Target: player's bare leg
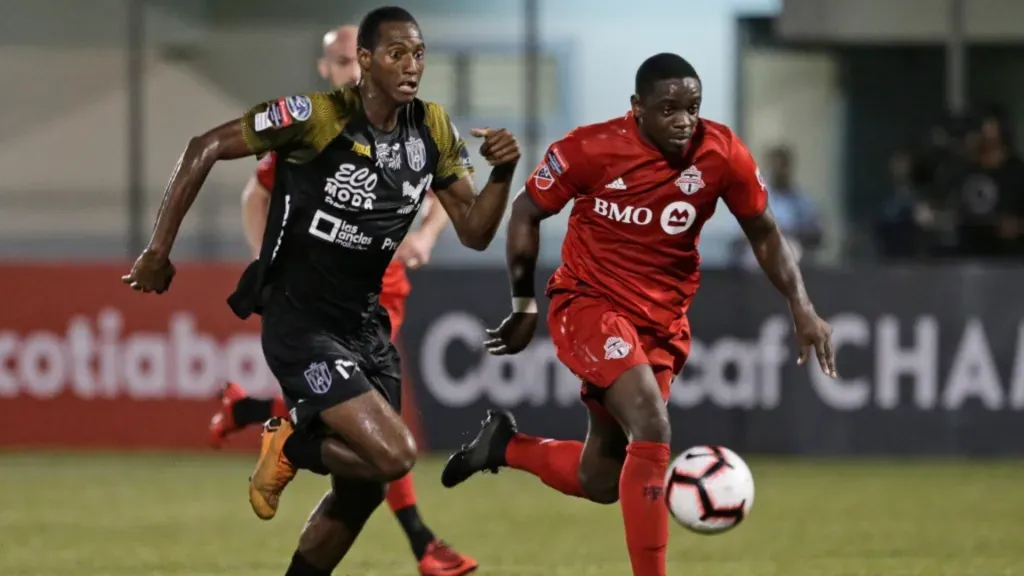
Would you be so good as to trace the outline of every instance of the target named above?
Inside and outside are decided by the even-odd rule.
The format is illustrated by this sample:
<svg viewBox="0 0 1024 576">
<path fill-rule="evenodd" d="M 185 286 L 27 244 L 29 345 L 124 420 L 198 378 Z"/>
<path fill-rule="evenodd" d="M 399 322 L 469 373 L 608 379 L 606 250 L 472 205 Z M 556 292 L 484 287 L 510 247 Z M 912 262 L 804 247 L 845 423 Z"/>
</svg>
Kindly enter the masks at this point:
<svg viewBox="0 0 1024 576">
<path fill-rule="evenodd" d="M 618 480 L 626 454 L 626 437 L 620 426 L 610 416 L 591 412 L 586 442 L 553 440 L 531 436 L 516 431 L 514 420 L 508 412 L 491 411 L 476 439 L 451 457 L 442 474 L 442 483 L 450 488 L 464 481 L 477 472 L 485 471 L 496 472 L 501 467 L 508 467 L 530 473 L 549 486 L 567 495 L 584 498 L 597 503 L 610 504 L 618 501 Z"/>
<path fill-rule="evenodd" d="M 664 476 L 670 457 L 670 429 L 667 410 L 657 381 L 649 365 L 643 364 L 627 370 L 604 392 L 602 404 L 614 418 L 615 422 L 598 413 L 591 414 L 587 443 L 542 439 L 518 433 L 511 413 L 490 411 L 476 439 L 451 456 L 442 474 L 442 483 L 449 487 L 459 484 L 477 472 L 497 470 L 506 466 L 529 472 L 560 492 L 602 503 L 619 502 L 622 508 L 628 547 L 635 576 L 664 576 L 668 526 L 667 509 L 662 501 Z"/>
<path fill-rule="evenodd" d="M 581 455 L 577 474 L 583 492 L 589 500 L 603 504 L 613 504 L 619 501 L 619 480 L 624 462 L 626 458 L 628 440 L 623 430 L 615 420 L 606 414 L 590 411 L 588 432 Z"/>
<path fill-rule="evenodd" d="M 269 519 L 275 516 L 281 493 L 300 468 L 323 474 L 332 474 L 343 478 L 384 483 L 399 479 L 411 470 L 416 458 L 416 447 L 410 431 L 385 398 L 376 391 L 369 391 L 320 412 L 319 417 L 330 435 L 313 434 L 306 430 L 295 433 L 290 421 L 274 418 L 266 424 L 259 460 L 250 481 L 250 502 L 259 518 Z"/>
<path fill-rule="evenodd" d="M 383 500 L 385 488 L 381 483 L 348 480 L 333 476 L 331 489 L 326 493 L 307 521 L 300 536 L 298 545 L 285 576 L 329 576 L 351 548 L 368 519 Z"/>
<path fill-rule="evenodd" d="M 304 431 L 295 432 L 288 421 L 278 421 L 276 429 L 265 432 L 264 449 L 250 485 L 250 495 L 254 510 L 262 518 L 274 517 L 282 491 L 298 469 L 306 469 L 321 474 L 331 474 L 336 495 L 329 499 L 333 509 L 343 509 L 333 515 L 350 514 L 348 522 L 332 523 L 315 512 L 308 542 L 330 541 L 336 549 L 303 557 L 315 568 L 334 567 L 350 545 L 362 524 L 356 521 L 363 508 L 353 503 L 353 512 L 343 512 L 350 499 L 340 486 L 381 486 L 390 481 L 407 481 L 416 456 L 414 440 L 403 422 L 384 397 L 376 392 L 368 392 L 320 413 L 320 418 L 331 435 L 326 437 Z M 463 576 L 478 568 L 476 560 L 460 555 L 426 528 L 414 506 L 403 507 L 404 514 L 413 516 L 416 531 L 406 530 L 418 560 L 422 576 Z M 279 441 L 267 441 L 270 436 L 284 436 Z M 333 526 L 340 534 L 333 534 L 326 526 Z M 300 557 L 293 562 L 302 565 L 304 560 Z"/>
<path fill-rule="evenodd" d="M 386 499 L 389 507 L 405 533 L 418 564 L 421 576 L 460 576 L 474 571 L 480 565 L 475 559 L 460 553 L 444 541 L 436 537 L 420 515 L 417 505 L 412 472 L 391 483 L 387 487 Z"/>
<path fill-rule="evenodd" d="M 621 425 L 629 440 L 619 482 L 619 500 L 624 520 L 627 546 L 635 576 L 666 576 L 666 548 L 668 540 L 668 512 L 663 500 L 664 478 L 670 459 L 670 426 L 666 404 L 655 376 L 649 365 L 643 364 L 627 370 L 608 389 L 603 399 L 603 405 Z"/>
</svg>

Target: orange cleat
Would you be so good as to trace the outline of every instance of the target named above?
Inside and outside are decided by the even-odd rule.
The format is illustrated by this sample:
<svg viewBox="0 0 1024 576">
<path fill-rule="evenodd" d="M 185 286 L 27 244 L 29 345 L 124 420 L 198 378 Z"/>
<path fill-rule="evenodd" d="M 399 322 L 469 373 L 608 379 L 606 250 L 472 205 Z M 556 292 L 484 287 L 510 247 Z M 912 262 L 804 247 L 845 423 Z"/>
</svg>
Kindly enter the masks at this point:
<svg viewBox="0 0 1024 576">
<path fill-rule="evenodd" d="M 460 576 L 468 574 L 476 570 L 480 564 L 474 559 L 460 554 L 444 541 L 436 540 L 429 544 L 424 555 L 419 563 L 419 571 L 422 576 Z"/>
<path fill-rule="evenodd" d="M 286 440 L 295 431 L 290 421 L 275 416 L 264 424 L 260 454 L 249 484 L 249 499 L 253 510 L 260 519 L 268 520 L 274 517 L 278 507 L 281 494 L 286 486 L 296 476 L 296 469 L 282 452 Z"/>
<path fill-rule="evenodd" d="M 209 426 L 209 443 L 212 448 L 219 449 L 228 435 L 242 429 L 234 422 L 233 411 L 235 403 L 239 400 L 247 396 L 246 390 L 236 383 L 228 383 L 221 394 L 221 406 L 211 419 Z"/>
</svg>

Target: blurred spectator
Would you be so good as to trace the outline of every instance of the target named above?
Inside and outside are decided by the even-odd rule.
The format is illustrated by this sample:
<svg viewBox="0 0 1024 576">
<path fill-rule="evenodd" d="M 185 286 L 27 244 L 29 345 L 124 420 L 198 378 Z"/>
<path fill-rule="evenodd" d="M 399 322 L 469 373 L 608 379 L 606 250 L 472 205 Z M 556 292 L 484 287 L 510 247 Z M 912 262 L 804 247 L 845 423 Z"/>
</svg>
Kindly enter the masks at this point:
<svg viewBox="0 0 1024 576">
<path fill-rule="evenodd" d="M 768 172 L 768 195 L 769 205 L 782 232 L 799 258 L 814 251 L 820 247 L 823 236 L 820 215 L 813 201 L 795 182 L 793 176 L 794 161 L 792 152 L 788 146 L 779 145 L 770 149 L 766 157 Z M 734 242 L 733 251 L 739 263 L 746 267 L 756 266 L 756 261 L 748 244 L 742 237 Z"/>
<path fill-rule="evenodd" d="M 879 251 L 881 256 L 888 259 L 909 258 L 920 256 L 928 248 L 931 232 L 935 227 L 937 218 L 936 211 L 927 199 L 928 195 L 927 189 L 933 176 L 928 164 L 913 157 L 909 152 L 899 151 L 892 156 L 890 163 L 892 186 L 891 196 L 883 203 L 876 225 Z"/>
<path fill-rule="evenodd" d="M 1021 254 L 1021 238 L 1024 233 L 1022 218 L 1024 214 L 1024 163 L 1013 148 L 1013 141 L 1006 119 L 997 111 L 991 111 L 982 117 L 975 137 L 967 139 L 968 152 L 972 154 L 966 175 L 958 187 L 958 253 L 963 256 L 985 258 L 1012 257 Z"/>
</svg>

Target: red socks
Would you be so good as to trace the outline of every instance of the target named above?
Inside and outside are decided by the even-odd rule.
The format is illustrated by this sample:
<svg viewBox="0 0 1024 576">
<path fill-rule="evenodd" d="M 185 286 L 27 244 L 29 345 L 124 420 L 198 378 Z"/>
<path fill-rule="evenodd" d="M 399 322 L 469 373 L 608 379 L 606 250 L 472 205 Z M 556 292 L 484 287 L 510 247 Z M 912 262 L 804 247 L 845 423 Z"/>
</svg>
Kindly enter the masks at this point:
<svg viewBox="0 0 1024 576">
<path fill-rule="evenodd" d="M 664 500 L 664 478 L 670 458 L 670 448 L 668 444 L 652 442 L 631 442 L 627 448 L 627 455 L 619 481 L 619 498 L 625 527 L 626 541 L 634 576 L 666 576 L 666 550 L 668 539 L 668 510 Z"/>
<path fill-rule="evenodd" d="M 386 497 L 388 504 L 392 512 L 396 512 L 410 507 L 416 505 L 416 499 L 412 477 L 412 473 L 408 473 L 399 479 L 390 483 L 387 490 Z"/>
<path fill-rule="evenodd" d="M 273 398 L 271 409 L 271 417 L 291 418 L 284 399 L 280 395 Z"/>
<path fill-rule="evenodd" d="M 585 497 L 579 482 L 578 473 L 580 459 L 584 443 L 576 441 L 559 441 L 538 438 L 522 434 L 516 434 L 508 444 L 505 455 L 507 465 L 512 468 L 527 472 L 537 477 L 545 484 L 564 494 L 581 498 Z"/>
<path fill-rule="evenodd" d="M 634 576 L 666 576 L 666 550 L 668 539 L 668 510 L 664 500 L 664 477 L 669 463 L 671 452 L 668 444 L 652 442 L 631 442 L 627 448 L 627 455 L 619 481 L 619 497 L 625 528 L 627 546 Z M 516 434 L 506 449 L 506 462 L 509 467 L 527 472 L 537 477 L 545 484 L 567 495 L 585 498 L 578 479 L 578 467 L 584 443 L 573 441 L 557 441 Z"/>
</svg>

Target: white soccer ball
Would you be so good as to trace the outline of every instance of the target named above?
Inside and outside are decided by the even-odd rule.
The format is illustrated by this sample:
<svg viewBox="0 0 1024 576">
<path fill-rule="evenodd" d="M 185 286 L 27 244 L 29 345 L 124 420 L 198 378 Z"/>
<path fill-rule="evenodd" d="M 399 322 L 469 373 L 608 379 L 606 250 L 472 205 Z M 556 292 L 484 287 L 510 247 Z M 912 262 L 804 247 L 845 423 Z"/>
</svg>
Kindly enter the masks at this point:
<svg viewBox="0 0 1024 576">
<path fill-rule="evenodd" d="M 754 499 L 754 484 L 752 474 L 746 463 L 735 453 L 727 448 L 718 446 L 696 446 L 685 451 L 674 460 L 666 474 L 666 502 L 673 517 L 679 524 L 695 532 L 703 534 L 718 534 L 732 529 L 745 519 L 750 512 Z"/>
</svg>

